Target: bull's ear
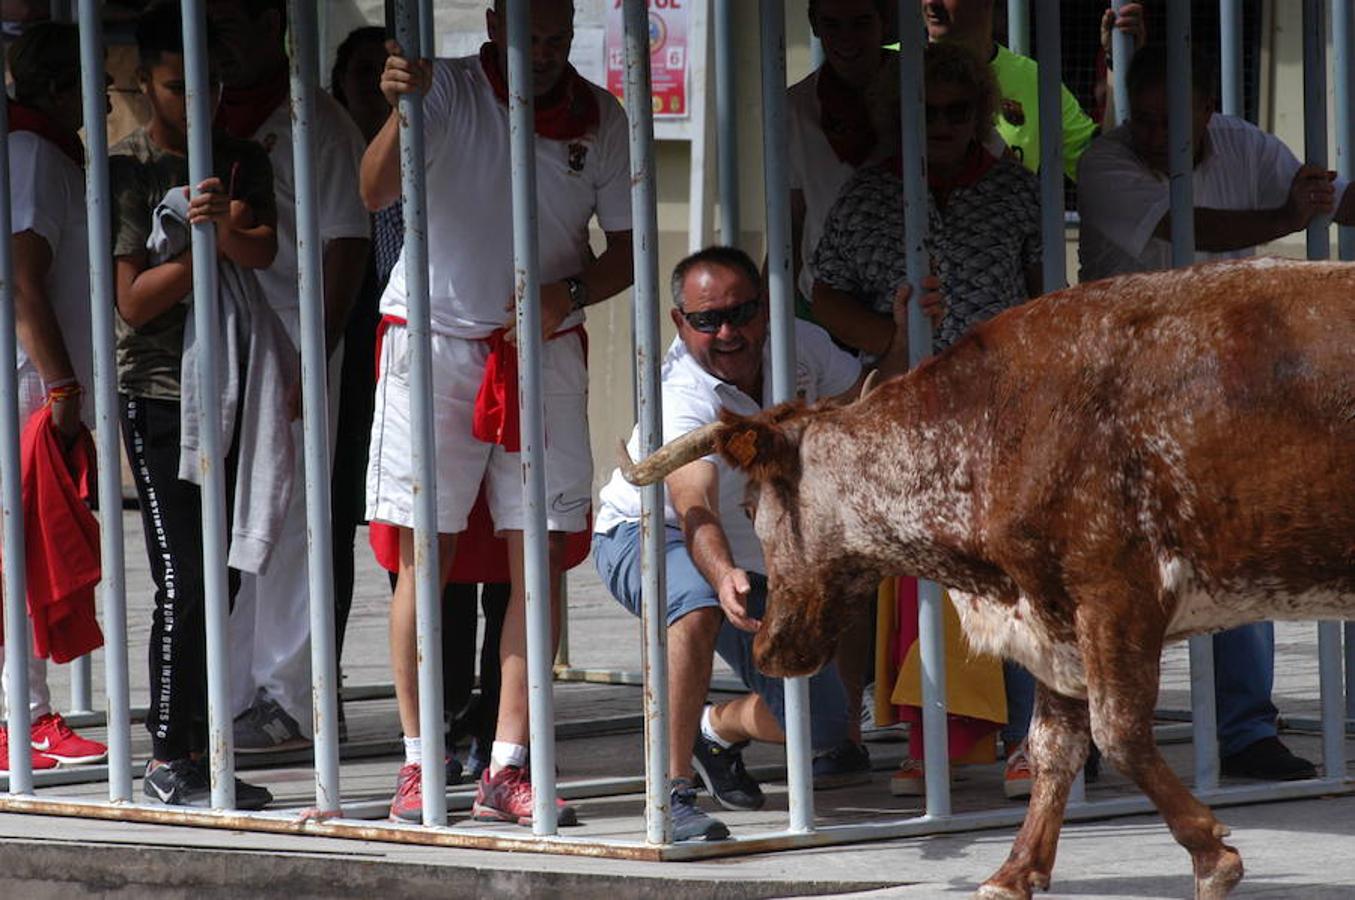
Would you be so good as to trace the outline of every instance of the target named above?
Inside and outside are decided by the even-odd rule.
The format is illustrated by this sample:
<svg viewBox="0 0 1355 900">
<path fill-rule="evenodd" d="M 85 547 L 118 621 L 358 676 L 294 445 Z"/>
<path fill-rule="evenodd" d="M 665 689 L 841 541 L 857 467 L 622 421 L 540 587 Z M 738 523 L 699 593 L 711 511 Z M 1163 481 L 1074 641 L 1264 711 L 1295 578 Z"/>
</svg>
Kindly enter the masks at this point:
<svg viewBox="0 0 1355 900">
<path fill-rule="evenodd" d="M 787 474 L 798 462 L 798 444 L 799 428 L 792 425 L 768 423 L 764 421 L 730 417 L 716 436 L 716 449 L 731 464 L 746 472 L 752 480 L 763 482 Z"/>
</svg>

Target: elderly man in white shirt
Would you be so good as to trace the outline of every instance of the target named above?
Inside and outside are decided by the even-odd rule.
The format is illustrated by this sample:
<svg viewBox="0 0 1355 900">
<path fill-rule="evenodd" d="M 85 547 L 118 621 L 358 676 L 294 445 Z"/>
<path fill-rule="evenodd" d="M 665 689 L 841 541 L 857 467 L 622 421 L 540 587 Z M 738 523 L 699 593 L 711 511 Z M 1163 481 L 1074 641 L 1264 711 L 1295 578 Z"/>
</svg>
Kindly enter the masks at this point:
<svg viewBox="0 0 1355 900">
<path fill-rule="evenodd" d="M 761 548 L 744 508 L 746 478 L 713 455 L 686 465 L 665 479 L 671 797 L 676 840 L 712 840 L 728 836 L 728 828 L 695 806 L 696 773 L 719 803 L 729 809 L 757 809 L 763 802 L 762 790 L 743 767 L 740 751 L 749 740 L 784 742 L 783 684 L 758 672 L 752 661 L 752 646 L 768 588 Z M 710 247 L 686 258 L 673 270 L 673 318 L 679 333 L 662 362 L 663 438 L 670 440 L 717 419 L 721 410 L 753 415 L 770 404 L 771 381 L 767 374 L 767 307 L 756 264 L 738 248 Z M 627 610 L 640 614 L 640 495 L 617 471 L 601 492 L 593 553 L 603 581 Z M 810 679 L 811 739 L 815 750 L 825 751 L 816 761 L 816 783 L 868 779 L 869 759 L 848 741 L 847 698 L 835 669 L 831 666 Z M 806 402 L 853 397 L 861 390 L 861 365 L 814 324 L 796 321 L 797 397 Z M 715 652 L 734 668 L 751 693 L 716 706 L 705 706 Z M 895 302 L 896 338 L 879 365 L 885 378 L 907 368 L 907 335 L 902 311 L 909 293 L 904 288 Z M 638 428 L 628 444 L 632 456 L 639 453 Z M 940 299 L 930 293 L 924 301 L 936 307 Z"/>
<path fill-rule="evenodd" d="M 1316 216 L 1330 214 L 1341 224 L 1355 223 L 1355 202 L 1346 184 L 1320 166 L 1302 164 L 1281 141 L 1239 118 L 1214 114 L 1213 65 L 1202 57 L 1191 62 L 1195 78 L 1192 109 L 1196 259 L 1202 261 L 1250 257 L 1258 245 L 1305 228 Z M 1124 273 L 1165 269 L 1171 267 L 1171 231 L 1167 149 L 1166 50 L 1155 45 L 1137 53 L 1129 70 L 1130 120 L 1097 139 L 1082 158 L 1079 171 L 1080 255 L 1081 279 L 1087 281 Z M 1293 755 L 1276 736 L 1277 711 L 1272 702 L 1274 626 L 1263 622 L 1214 635 L 1219 744 L 1223 775 L 1281 781 L 1315 777 L 1312 763 Z"/>
</svg>

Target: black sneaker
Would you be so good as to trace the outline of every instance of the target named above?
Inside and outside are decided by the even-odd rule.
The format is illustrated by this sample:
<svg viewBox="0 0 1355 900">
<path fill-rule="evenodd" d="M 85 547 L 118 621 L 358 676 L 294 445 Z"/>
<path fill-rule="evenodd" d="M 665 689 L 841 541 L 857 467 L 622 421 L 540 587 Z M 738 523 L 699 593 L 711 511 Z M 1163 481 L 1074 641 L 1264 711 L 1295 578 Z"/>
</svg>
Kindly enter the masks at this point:
<svg viewBox="0 0 1355 900">
<path fill-rule="evenodd" d="M 463 764 L 453 753 L 448 752 L 445 757 L 445 782 L 447 786 L 452 786 L 461 784 L 464 776 Z"/>
<path fill-rule="evenodd" d="M 830 789 L 869 782 L 871 777 L 871 765 L 869 753 L 864 744 L 856 744 L 847 739 L 833 748 L 813 759 L 813 786 L 815 790 Z"/>
<path fill-rule="evenodd" d="M 276 702 L 260 690 L 251 706 L 233 721 L 234 744 L 236 752 L 246 754 L 288 750 L 310 747 L 312 742 L 302 734 L 298 722 Z"/>
<path fill-rule="evenodd" d="M 245 782 L 236 777 L 234 782 L 235 792 L 235 810 L 252 811 L 260 810 L 267 806 L 273 799 L 271 792 L 264 787 Z M 210 792 L 210 762 L 207 756 L 203 756 L 192 762 L 200 770 L 203 781 L 208 783 Z"/>
<path fill-rule="evenodd" d="M 746 770 L 741 754 L 742 749 L 747 746 L 747 741 L 734 744 L 726 748 L 698 733 L 694 747 L 692 762 L 695 771 L 708 792 L 723 807 L 730 810 L 758 810 L 765 804 L 765 798 L 757 782 Z"/>
<path fill-rule="evenodd" d="M 1272 736 L 1256 741 L 1237 753 L 1221 758 L 1221 772 L 1224 776 L 1273 781 L 1288 781 L 1315 778 L 1317 774 L 1313 763 L 1295 755 L 1276 737 Z"/>
<path fill-rule="evenodd" d="M 211 808 L 210 783 L 204 771 L 192 760 L 183 758 L 156 765 L 154 760 L 148 762 L 143 782 L 143 793 L 151 801 L 167 805 L 200 808 Z"/>
<path fill-rule="evenodd" d="M 708 841 L 723 840 L 729 838 L 729 830 L 723 822 L 707 814 L 697 806 L 696 788 L 691 781 L 685 778 L 673 778 L 670 796 L 670 809 L 673 825 L 673 841 L 678 842 L 707 840 Z"/>
</svg>

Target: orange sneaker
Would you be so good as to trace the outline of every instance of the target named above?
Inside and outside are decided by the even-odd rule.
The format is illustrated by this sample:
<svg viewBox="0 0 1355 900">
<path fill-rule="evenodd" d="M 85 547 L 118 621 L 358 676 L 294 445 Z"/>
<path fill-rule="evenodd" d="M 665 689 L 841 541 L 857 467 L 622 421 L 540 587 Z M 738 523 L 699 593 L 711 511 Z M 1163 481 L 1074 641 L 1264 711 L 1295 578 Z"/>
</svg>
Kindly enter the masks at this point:
<svg viewBox="0 0 1355 900">
<path fill-rule="evenodd" d="M 1033 777 L 1027 754 L 1026 744 L 1024 740 L 1016 749 L 1009 754 L 1006 762 L 1004 774 L 1004 794 L 1009 799 L 1028 799 L 1031 794 Z"/>
<path fill-rule="evenodd" d="M 902 760 L 899 767 L 890 778 L 890 793 L 894 796 L 909 797 L 925 795 L 925 771 L 922 763 L 910 756 L 905 756 Z"/>
<path fill-rule="evenodd" d="M 84 738 L 71 729 L 60 714 L 50 713 L 33 721 L 31 729 L 31 741 L 33 749 L 38 753 L 64 765 L 92 764 L 104 761 L 107 757 L 107 748 L 104 744 Z"/>
<path fill-rule="evenodd" d="M 527 769 L 514 766 L 506 766 L 492 777 L 487 768 L 480 779 L 472 812 L 473 818 L 478 821 L 498 822 L 510 822 L 529 827 L 533 822 L 533 790 Z M 564 826 L 577 825 L 577 811 L 557 797 L 557 823 Z"/>
</svg>

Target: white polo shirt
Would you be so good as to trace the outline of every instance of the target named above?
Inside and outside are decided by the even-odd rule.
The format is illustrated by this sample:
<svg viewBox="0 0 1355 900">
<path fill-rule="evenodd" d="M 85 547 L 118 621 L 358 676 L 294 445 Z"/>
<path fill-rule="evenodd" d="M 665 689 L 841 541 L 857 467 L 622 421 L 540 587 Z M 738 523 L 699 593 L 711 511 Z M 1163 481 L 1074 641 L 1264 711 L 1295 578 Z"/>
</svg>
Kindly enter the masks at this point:
<svg viewBox="0 0 1355 900">
<path fill-rule="evenodd" d="M 53 308 L 75 375 L 83 387 L 82 416 L 87 422 L 92 411 L 93 386 L 88 246 L 83 171 L 53 143 L 31 132 L 14 132 L 8 138 L 12 233 L 31 231 L 46 241 L 53 257 L 46 281 L 47 299 Z M 30 385 L 27 391 L 22 383 L 39 377 L 21 342 L 17 342 L 16 366 L 21 383 L 21 404 L 25 396 L 42 396 L 41 383 Z"/>
<path fill-rule="evenodd" d="M 703 369 L 679 339 L 675 339 L 665 355 L 661 371 L 663 440 L 667 442 L 718 419 L 721 408 L 742 415 L 753 415 L 771 404 L 771 379 L 764 377 L 764 395 L 761 403 Z M 796 396 L 809 404 L 849 391 L 861 375 L 859 360 L 837 347 L 823 329 L 802 320 L 796 320 L 797 365 Z M 746 571 L 765 572 L 761 546 L 743 506 L 747 480 L 742 471 L 731 466 L 714 453 L 703 460 L 715 464 L 718 473 L 719 515 L 735 564 Z M 600 492 L 600 507 L 593 530 L 605 534 L 622 523 L 640 520 L 640 489 L 626 481 L 618 469 Z M 680 525 L 665 487 L 665 522 L 672 527 Z M 640 455 L 638 425 L 626 445 L 633 459 Z M 770 372 L 770 340 L 763 351 L 763 372 Z"/>
<path fill-rule="evenodd" d="M 514 284 L 510 142 L 507 106 L 496 98 L 477 56 L 435 61 L 431 86 L 425 100 L 429 275 L 432 327 L 437 332 L 468 339 L 483 338 L 507 323 Z M 600 117 L 596 131 L 566 142 L 535 137 L 540 275 L 542 284 L 578 274 L 590 260 L 589 222 L 595 213 L 603 231 L 625 231 L 632 228 L 627 123 L 619 103 L 608 93 L 590 84 L 599 105 Z M 405 250 L 401 252 L 379 305 L 384 314 L 406 317 Z M 561 325 L 562 331 L 583 321 L 582 312 L 569 316 Z"/>
<path fill-rule="evenodd" d="M 322 245 L 339 238 L 369 238 L 371 220 L 358 191 L 360 163 L 365 146 L 362 135 L 347 112 L 323 90 L 315 89 L 314 145 L 320 239 Z M 262 290 L 295 341 L 299 328 L 298 266 L 296 240 L 296 175 L 293 155 L 290 102 L 283 102 L 270 114 L 251 139 L 264 146 L 272 166 L 277 212 L 277 255 L 270 268 L 254 271 Z"/>
<path fill-rule="evenodd" d="M 1128 123 L 1107 132 L 1093 142 L 1080 161 L 1078 200 L 1081 223 L 1079 244 L 1080 280 L 1087 281 L 1130 272 L 1165 270 L 1172 267 L 1171 243 L 1152 234 L 1170 207 L 1169 181 L 1166 175 L 1152 171 L 1134 152 Z M 1205 150 L 1193 173 L 1195 207 L 1224 210 L 1264 210 L 1283 206 L 1300 162 L 1282 141 L 1240 118 L 1214 114 L 1205 131 Z M 1196 261 L 1252 257 L 1254 247 L 1224 252 L 1196 251 Z M 1338 204 L 1348 183 L 1338 178 L 1335 187 Z"/>
</svg>

